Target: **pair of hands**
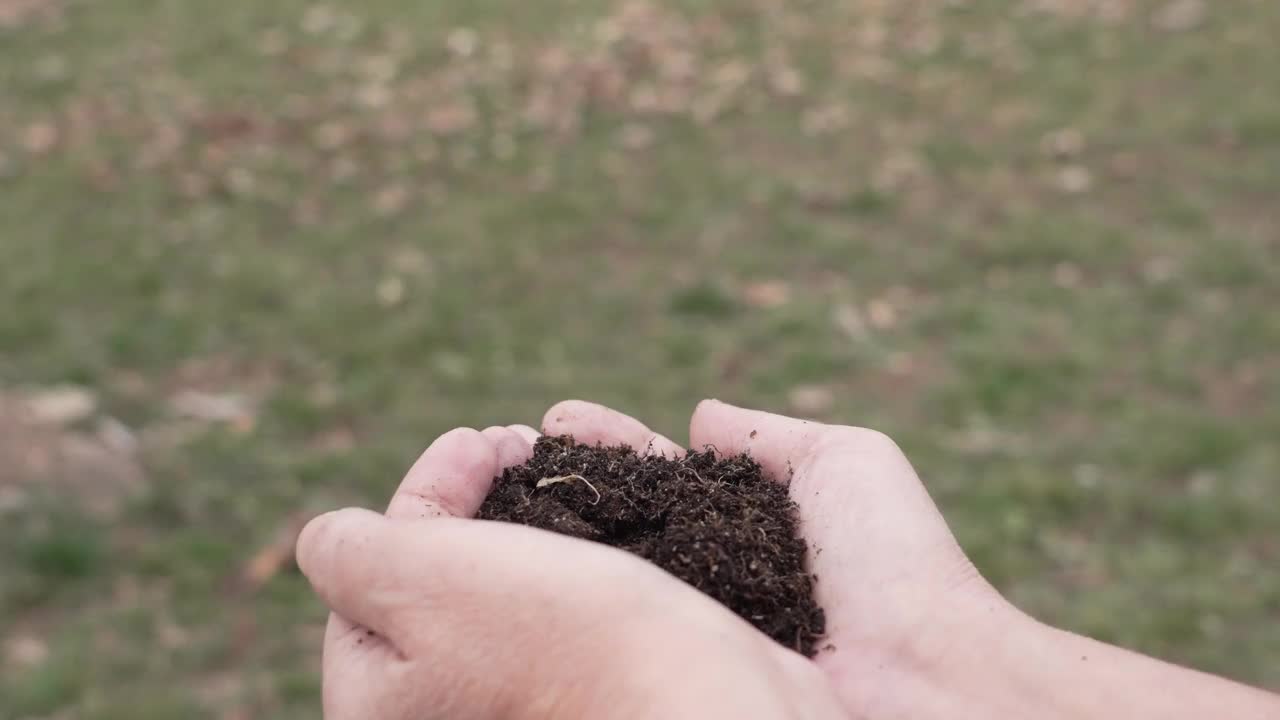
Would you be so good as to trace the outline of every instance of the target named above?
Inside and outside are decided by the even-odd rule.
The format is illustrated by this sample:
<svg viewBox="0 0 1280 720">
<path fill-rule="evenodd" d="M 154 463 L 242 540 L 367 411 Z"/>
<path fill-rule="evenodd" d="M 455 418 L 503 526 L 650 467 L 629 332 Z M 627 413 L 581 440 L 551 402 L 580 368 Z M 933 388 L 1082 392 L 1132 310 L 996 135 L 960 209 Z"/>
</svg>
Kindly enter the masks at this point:
<svg viewBox="0 0 1280 720">
<path fill-rule="evenodd" d="M 914 716 L 934 690 L 925 679 L 981 635 L 1025 621 L 974 571 L 906 458 L 889 438 L 867 429 L 833 426 L 748 410 L 709 400 L 699 404 L 691 419 L 690 442 L 695 448 L 711 445 L 724 454 L 750 453 L 776 481 L 788 483 L 809 548 L 817 598 L 827 613 L 827 648 L 811 661 L 772 642 L 718 604 L 646 562 L 615 549 L 524 527 L 471 520 L 496 474 L 529 458 L 538 432 L 521 425 L 450 431 L 434 442 L 408 472 L 384 515 L 352 508 L 319 516 L 305 528 L 298 542 L 298 564 L 332 611 L 324 649 L 324 709 L 329 720 L 613 718 L 813 718 Z M 553 407 L 543 419 L 543 432 L 670 455 L 684 450 L 634 419 L 598 405 L 570 400 Z"/>
</svg>

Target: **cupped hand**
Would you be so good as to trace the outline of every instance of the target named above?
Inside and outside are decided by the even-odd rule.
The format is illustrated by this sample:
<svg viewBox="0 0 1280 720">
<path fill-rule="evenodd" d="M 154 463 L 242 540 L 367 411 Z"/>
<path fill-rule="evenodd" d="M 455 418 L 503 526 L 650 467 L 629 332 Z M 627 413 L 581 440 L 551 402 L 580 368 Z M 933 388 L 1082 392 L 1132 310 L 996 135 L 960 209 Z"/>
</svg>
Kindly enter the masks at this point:
<svg viewBox="0 0 1280 720">
<path fill-rule="evenodd" d="M 454 431 L 439 438 L 409 471 L 384 516 L 361 510 L 338 511 L 312 521 L 299 540 L 299 564 L 333 612 L 325 643 L 324 706 L 329 720 L 434 718 L 707 717 L 762 718 L 913 717 L 931 704 L 930 667 L 945 661 L 956 645 L 1017 615 L 979 575 L 965 557 L 909 463 L 891 440 L 872 430 L 821 424 L 705 401 L 694 411 L 690 446 L 752 455 L 772 478 L 787 484 L 798 509 L 829 634 L 813 662 L 773 643 L 728 611 L 655 567 L 618 550 L 529 528 L 470 520 L 503 467 L 527 461 L 537 432 L 522 426 Z M 684 448 L 627 416 L 595 404 L 569 400 L 547 411 L 543 431 L 588 443 L 625 444 L 647 453 L 681 454 Z"/>
<path fill-rule="evenodd" d="M 1010 605 L 983 579 L 961 549 L 912 466 L 893 440 L 874 429 L 826 424 L 739 408 L 711 399 L 698 404 L 690 423 L 690 447 L 711 447 L 725 455 L 747 453 L 776 481 L 786 483 L 800 515 L 801 531 L 809 546 L 809 567 L 817 578 L 815 593 L 826 614 L 827 636 L 815 661 L 824 670 L 847 711 L 859 718 L 930 717 L 935 708 L 945 718 L 950 697 L 930 686 L 939 667 L 967 649 L 961 646 L 988 633 L 1011 629 L 1032 622 Z M 673 455 L 684 453 L 678 444 L 648 429 L 642 422 L 597 404 L 568 400 L 552 408 L 543 419 L 546 434 L 571 434 L 583 443 L 626 444 L 645 452 Z"/>
<path fill-rule="evenodd" d="M 298 542 L 298 563 L 332 613 L 325 637 L 323 699 L 328 720 L 627 718 L 788 718 L 820 720 L 843 717 L 838 699 L 820 671 L 809 661 L 765 637 L 719 605 L 650 564 L 618 550 L 525 527 L 471 520 L 501 469 L 528 460 L 536 433 L 528 427 L 453 430 L 433 443 L 408 473 L 384 515 L 353 508 L 315 518 L 304 530 Z"/>
</svg>

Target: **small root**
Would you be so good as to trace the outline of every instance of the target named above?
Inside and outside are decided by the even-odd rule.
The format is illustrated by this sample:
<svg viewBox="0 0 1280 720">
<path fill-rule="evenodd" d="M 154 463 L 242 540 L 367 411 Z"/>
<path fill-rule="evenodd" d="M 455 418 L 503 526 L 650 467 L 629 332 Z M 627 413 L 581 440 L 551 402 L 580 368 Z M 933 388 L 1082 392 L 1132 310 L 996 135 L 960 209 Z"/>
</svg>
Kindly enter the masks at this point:
<svg viewBox="0 0 1280 720">
<path fill-rule="evenodd" d="M 577 480 L 582 482 L 593 491 L 596 497 L 595 501 L 590 504 L 594 505 L 598 504 L 602 497 L 598 489 L 583 476 L 576 474 L 543 478 L 536 483 L 535 489 L 566 482 Z"/>
</svg>

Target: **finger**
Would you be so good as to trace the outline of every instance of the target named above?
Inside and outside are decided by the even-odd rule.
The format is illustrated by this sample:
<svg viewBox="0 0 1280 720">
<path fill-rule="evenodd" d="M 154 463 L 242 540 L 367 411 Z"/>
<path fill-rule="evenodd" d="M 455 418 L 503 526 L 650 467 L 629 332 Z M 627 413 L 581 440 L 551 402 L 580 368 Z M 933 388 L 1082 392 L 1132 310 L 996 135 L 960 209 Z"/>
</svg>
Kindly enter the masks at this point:
<svg viewBox="0 0 1280 720">
<path fill-rule="evenodd" d="M 480 431 L 482 435 L 489 439 L 495 448 L 497 465 L 496 470 L 499 475 L 506 468 L 522 464 L 528 461 L 533 451 L 531 443 L 525 439 L 522 435 L 507 427 L 497 426 L 492 426 Z"/>
<path fill-rule="evenodd" d="M 685 452 L 680 445 L 651 430 L 639 421 L 629 416 L 598 404 L 569 399 L 554 406 L 544 415 L 543 426 L 544 432 L 549 435 L 570 435 L 583 444 L 624 445 L 629 446 L 642 454 L 662 455 L 673 458 L 683 456 Z"/>
<path fill-rule="evenodd" d="M 920 593 L 920 579 L 911 575 L 910 568 L 929 567 L 925 559 L 944 554 L 962 557 L 949 530 L 907 459 L 889 438 L 873 430 L 824 424 L 735 407 L 712 399 L 700 403 L 691 420 L 691 444 L 697 448 L 712 444 L 723 454 L 748 453 L 773 477 L 789 484 L 789 494 L 798 507 L 802 533 L 809 546 L 809 566 L 820 579 L 814 592 L 826 612 L 828 636 L 837 639 L 875 631 L 868 619 L 876 616 L 876 605 L 859 606 L 860 599 L 871 597 L 864 589 L 871 587 L 879 598 L 899 591 Z M 892 547 L 895 561 L 887 563 L 878 554 Z M 902 606 L 910 605 L 910 598 L 902 598 Z"/>
<path fill-rule="evenodd" d="M 531 445 L 536 442 L 540 435 L 538 431 L 529 426 L 520 424 L 506 426 L 511 430 L 517 433 Z"/>
<path fill-rule="evenodd" d="M 807 455 L 813 444 L 830 426 L 817 422 L 797 419 L 760 411 L 742 409 L 716 400 L 703 400 L 695 409 L 690 426 L 690 446 L 698 450 L 711 445 L 722 455 L 748 454 L 761 464 L 766 474 L 780 482 L 788 482 L 797 463 Z"/>
<path fill-rule="evenodd" d="M 472 517 L 488 493 L 495 475 L 499 474 L 497 450 L 492 440 L 474 429 L 458 428 L 439 437 L 412 466 L 393 497 L 386 512 L 387 516 L 400 519 L 414 519 L 445 516 Z"/>
<path fill-rule="evenodd" d="M 392 637 L 397 629 L 394 616 L 387 610 L 399 588 L 411 588 L 415 585 L 404 561 L 394 562 L 407 551 L 389 529 L 395 521 L 368 510 L 349 508 L 323 514 L 309 521 L 300 534 L 296 546 L 296 559 L 299 567 L 326 606 L 344 619 L 333 630 L 351 632 L 359 625 L 387 638 Z"/>
<path fill-rule="evenodd" d="M 839 521 L 850 513 L 883 518 L 883 522 L 909 530 L 914 523 L 901 523 L 903 513 L 917 521 L 941 518 L 908 460 L 894 442 L 882 433 L 865 428 L 835 426 L 737 407 L 715 400 L 706 400 L 698 405 L 691 421 L 690 434 L 694 447 L 713 446 L 722 454 L 749 454 L 774 478 L 790 484 L 792 498 L 801 506 L 802 519 L 821 517 L 829 521 L 822 525 L 846 531 L 851 523 Z"/>
</svg>

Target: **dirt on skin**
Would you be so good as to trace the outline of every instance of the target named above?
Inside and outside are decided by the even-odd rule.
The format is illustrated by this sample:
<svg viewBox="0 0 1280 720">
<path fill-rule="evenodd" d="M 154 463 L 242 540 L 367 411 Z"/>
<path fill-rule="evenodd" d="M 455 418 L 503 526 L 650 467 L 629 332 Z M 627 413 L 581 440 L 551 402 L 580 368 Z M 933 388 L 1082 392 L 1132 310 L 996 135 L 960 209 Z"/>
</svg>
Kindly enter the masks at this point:
<svg viewBox="0 0 1280 720">
<path fill-rule="evenodd" d="M 806 543 L 799 535 L 796 509 L 783 485 L 764 478 L 760 465 L 746 455 L 718 458 L 712 450 L 690 451 L 680 460 L 640 454 L 628 447 L 586 446 L 568 437 L 540 437 L 529 463 L 504 470 L 478 513 L 478 518 L 522 524 L 615 546 L 646 559 L 718 601 L 779 643 L 811 657 L 824 630 L 825 616 L 812 597 L 814 577 L 805 569 Z"/>
</svg>

